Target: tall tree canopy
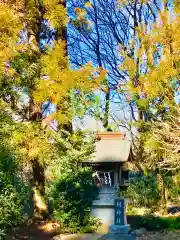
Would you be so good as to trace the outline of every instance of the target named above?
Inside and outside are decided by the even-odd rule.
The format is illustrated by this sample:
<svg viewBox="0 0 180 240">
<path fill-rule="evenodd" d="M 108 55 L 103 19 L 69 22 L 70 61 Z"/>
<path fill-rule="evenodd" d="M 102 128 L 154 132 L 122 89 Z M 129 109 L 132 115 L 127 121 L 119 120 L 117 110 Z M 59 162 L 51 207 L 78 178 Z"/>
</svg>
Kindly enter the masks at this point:
<svg viewBox="0 0 180 240">
<path fill-rule="evenodd" d="M 105 76 L 105 71 L 99 68 L 93 68 L 90 63 L 76 70 L 72 70 L 68 60 L 66 42 L 66 25 L 68 20 L 66 10 L 66 1 L 37 1 L 33 0 L 11 1 L 7 1 L 0 2 L 0 19 L 1 23 L 0 30 L 0 95 L 1 106 L 12 115 L 13 120 L 20 120 L 21 123 L 14 133 L 17 145 L 24 159 L 32 166 L 34 187 L 34 199 L 36 210 L 41 211 L 37 201 L 40 201 L 40 196 L 44 194 L 44 168 L 47 164 L 47 160 L 52 158 L 53 150 L 53 145 L 50 140 L 52 137 L 50 132 L 45 130 L 43 126 L 49 126 L 54 119 L 57 123 L 56 131 L 60 132 L 66 124 L 72 123 L 73 117 L 77 114 L 73 110 L 73 103 L 71 100 L 71 96 L 79 92 L 89 93 L 93 90 L 101 87 L 101 83 Z M 48 116 L 42 113 L 47 110 L 48 104 L 53 104 L 55 110 Z M 48 210 L 41 198 L 43 210 Z M 41 106 L 47 102 L 46 108 Z"/>
<path fill-rule="evenodd" d="M 70 1 L 68 8 L 69 13 L 71 17 L 68 34 L 69 53 L 72 64 L 76 67 L 80 66 L 85 63 L 91 61 L 96 65 L 108 70 L 106 81 L 108 91 L 104 91 L 103 96 L 103 101 L 98 102 L 100 111 L 99 119 L 106 123 L 114 122 L 131 134 L 131 138 L 133 143 L 133 153 L 137 156 L 133 159 L 140 170 L 140 165 L 144 164 L 148 169 L 151 165 L 155 169 L 158 165 L 167 169 L 177 169 L 179 165 L 179 153 L 177 149 L 172 150 L 172 140 L 170 132 L 176 132 L 176 142 L 178 137 L 177 130 L 178 119 L 179 89 L 179 34 L 179 10 L 178 1 L 125 1 L 93 0 L 88 4 L 82 1 Z M 86 17 L 86 21 L 77 22 L 80 13 Z M 164 123 L 169 137 L 165 136 L 165 132 L 158 129 L 162 127 Z M 174 131 L 173 129 L 172 118 L 174 123 Z M 158 153 L 162 158 L 157 158 Z M 168 149 L 166 143 L 170 144 Z M 149 144 L 151 140 L 154 144 Z M 108 127 L 105 123 L 104 127 Z"/>
<path fill-rule="evenodd" d="M 108 115 L 109 120 L 118 122 L 118 125 L 124 127 L 128 130 L 132 129 L 127 123 L 126 118 L 135 122 L 138 118 L 138 111 L 136 102 L 131 100 L 131 95 L 124 89 L 129 78 L 127 71 L 120 68 L 120 66 L 123 62 L 125 53 L 133 62 L 136 54 L 136 48 L 133 42 L 137 37 L 137 28 L 143 23 L 149 25 L 156 21 L 158 12 L 163 6 L 163 1 L 118 1 L 114 0 L 110 1 L 93 0 L 88 4 L 84 4 L 84 1 L 71 1 L 68 7 L 69 13 L 72 18 L 69 25 L 68 34 L 69 53 L 71 62 L 77 67 L 91 60 L 94 64 L 108 70 L 107 80 L 108 84 L 108 90 L 103 93 L 104 104 L 100 104 L 102 111 L 101 117 L 105 123 Z M 86 16 L 87 20 L 80 23 L 77 22 L 78 12 L 82 12 Z M 120 115 L 116 113 L 120 111 Z M 125 118 L 121 116 L 125 114 Z"/>
</svg>

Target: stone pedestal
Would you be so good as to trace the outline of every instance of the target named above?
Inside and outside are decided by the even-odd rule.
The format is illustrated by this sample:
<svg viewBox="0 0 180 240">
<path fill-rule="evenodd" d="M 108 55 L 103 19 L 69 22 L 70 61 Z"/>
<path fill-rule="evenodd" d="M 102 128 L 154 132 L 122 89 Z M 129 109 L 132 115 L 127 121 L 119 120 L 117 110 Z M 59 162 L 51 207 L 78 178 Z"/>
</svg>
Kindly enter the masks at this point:
<svg viewBox="0 0 180 240">
<path fill-rule="evenodd" d="M 130 227 L 131 226 L 127 224 L 127 220 L 125 210 L 125 203 L 124 198 L 116 198 L 115 201 L 114 208 L 115 206 L 114 224 L 109 227 L 109 234 L 103 238 L 109 240 L 107 239 L 117 240 L 115 239 L 122 240 L 135 240 L 136 238 L 136 237 L 135 233 L 131 234 L 130 232 L 129 234 Z"/>
<path fill-rule="evenodd" d="M 102 239 L 107 240 L 134 240 L 136 239 L 136 235 L 133 231 L 133 233 L 129 233 L 130 225 L 111 225 L 109 228 L 109 234 L 105 235 Z"/>
<path fill-rule="evenodd" d="M 109 229 L 109 233 L 114 234 L 128 234 L 129 232 L 129 230 L 130 226 L 128 225 L 110 225 Z"/>
<path fill-rule="evenodd" d="M 102 224 L 98 229 L 98 233 L 104 234 L 108 233 L 110 224 L 111 225 L 114 224 L 114 217 L 115 211 L 114 206 L 115 192 L 115 188 L 103 188 L 102 190 L 101 188 L 98 196 L 97 199 L 93 201 L 91 212 L 92 216 L 96 217 L 96 218 L 100 219 L 100 220 Z"/>
<path fill-rule="evenodd" d="M 115 188 L 103 188 L 99 193 L 98 199 L 94 201 L 93 202 L 92 211 L 92 215 L 100 219 L 102 224 L 102 225 L 98 231 L 99 233 L 106 234 L 102 239 L 106 240 L 135 240 L 136 236 L 130 233 L 129 234 L 130 227 L 127 223 L 127 221 L 125 211 L 125 207 L 124 198 L 116 198 L 115 195 L 116 195 Z"/>
</svg>

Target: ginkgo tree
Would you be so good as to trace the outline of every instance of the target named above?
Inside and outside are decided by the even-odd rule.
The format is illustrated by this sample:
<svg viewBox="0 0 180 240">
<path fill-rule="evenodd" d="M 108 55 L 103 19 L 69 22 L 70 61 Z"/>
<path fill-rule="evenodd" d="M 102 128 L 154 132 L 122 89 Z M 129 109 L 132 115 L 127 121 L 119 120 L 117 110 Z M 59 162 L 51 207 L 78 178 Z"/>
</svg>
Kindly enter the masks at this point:
<svg viewBox="0 0 180 240">
<path fill-rule="evenodd" d="M 178 103 L 175 97 L 179 91 L 180 80 L 179 77 L 179 69 L 180 57 L 179 53 L 180 43 L 179 39 L 180 33 L 180 22 L 179 13 L 180 9 L 177 1 L 170 2 L 166 1 L 161 1 L 163 7 L 159 9 L 155 21 L 147 24 L 143 22 L 136 28 L 136 36 L 130 43 L 135 50 L 134 57 L 128 56 L 126 52 L 122 52 L 124 59 L 121 69 L 128 72 L 129 78 L 125 89 L 131 96 L 131 101 L 134 101 L 138 109 L 139 116 L 138 121 L 133 124 L 139 129 L 138 138 L 137 161 L 140 161 L 145 170 L 156 172 L 160 177 L 160 184 L 162 187 L 163 208 L 166 204 L 165 183 L 165 177 L 166 173 L 175 175 L 179 172 L 180 154 L 178 145 L 179 139 L 179 108 Z"/>
<path fill-rule="evenodd" d="M 50 123 L 54 118 L 58 123 L 58 134 L 66 123 L 71 122 L 73 118 L 71 101 L 69 97 L 73 89 L 87 93 L 97 89 L 101 86 L 101 81 L 104 79 L 106 72 L 101 69 L 95 69 L 89 64 L 77 70 L 72 70 L 68 60 L 66 42 L 66 25 L 68 21 L 66 10 L 66 1 L 53 1 L 45 0 L 41 1 L 29 0 L 12 1 L 8 0 L 0 3 L 0 19 L 1 23 L 0 30 L 0 70 L 1 74 L 0 79 L 0 93 L 1 101 L 6 103 L 10 112 L 14 119 L 19 118 L 21 121 L 21 126 L 14 133 L 15 143 L 24 161 L 31 165 L 33 182 L 35 210 L 40 215 L 44 213 L 48 214 L 47 206 L 43 200 L 45 179 L 44 172 L 44 167 L 49 163 L 48 160 L 52 158 L 54 151 L 57 155 L 57 149 L 53 150 L 55 147 L 51 142 L 51 131 L 43 129 L 42 124 L 43 119 L 42 108 L 42 104 L 47 101 L 51 102 L 56 105 L 56 112 L 50 116 Z M 23 92 L 28 100 L 26 104 L 20 104 L 20 100 Z"/>
<path fill-rule="evenodd" d="M 175 105 L 174 97 L 178 86 L 179 78 L 179 70 L 178 66 L 179 62 L 179 42 L 178 38 L 179 34 L 179 24 L 178 5 L 176 6 L 174 1 L 174 6 L 168 7 L 166 1 L 161 1 L 162 6 L 159 10 L 154 21 L 147 23 L 142 21 L 135 29 L 135 34 L 133 38 L 129 40 L 129 47 L 135 51 L 131 56 L 124 50 L 123 45 L 120 53 L 124 59 L 122 65 L 120 66 L 121 70 L 128 73 L 128 80 L 124 91 L 131 95 L 129 101 L 134 101 L 138 111 L 138 116 L 137 120 L 145 122 L 154 118 L 155 120 L 158 116 L 162 116 L 167 109 Z"/>
<path fill-rule="evenodd" d="M 170 113 L 175 113 L 177 108 L 177 104 L 175 100 L 175 95 L 178 90 L 179 82 L 179 61 L 180 63 L 179 52 L 180 43 L 178 35 L 180 37 L 179 27 L 180 21 L 178 13 L 179 9 L 178 5 L 174 5 L 173 9 L 164 9 L 160 12 L 156 23 L 153 24 L 152 29 L 148 31 L 147 26 L 143 25 L 138 29 L 138 34 L 140 41 L 140 43 L 137 55 L 140 63 L 139 68 L 139 72 L 138 85 L 134 87 L 131 80 L 128 84 L 129 89 L 134 95 L 138 96 L 137 103 L 139 107 L 144 113 L 142 120 L 146 122 L 154 120 L 165 120 L 166 115 Z M 133 70 L 132 74 L 133 78 L 135 73 Z M 132 67 L 131 70 L 136 69 Z M 134 63 L 131 64 L 134 66 Z"/>
</svg>

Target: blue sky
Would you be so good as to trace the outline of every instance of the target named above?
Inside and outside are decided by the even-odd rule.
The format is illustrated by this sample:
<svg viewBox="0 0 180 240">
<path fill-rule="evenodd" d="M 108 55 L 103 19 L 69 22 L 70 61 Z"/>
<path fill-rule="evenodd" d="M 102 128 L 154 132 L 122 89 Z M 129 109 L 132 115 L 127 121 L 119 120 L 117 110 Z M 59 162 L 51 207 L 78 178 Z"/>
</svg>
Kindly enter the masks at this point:
<svg viewBox="0 0 180 240">
<path fill-rule="evenodd" d="M 87 15 L 88 19 L 92 22 L 91 26 L 92 30 L 87 33 L 79 33 L 70 23 L 68 26 L 68 50 L 73 68 L 78 68 L 80 64 L 84 64 L 90 61 L 95 66 L 99 66 L 98 54 L 94 51 L 99 40 L 100 63 L 102 64 L 102 67 L 108 69 L 108 74 L 107 78 L 111 89 L 110 99 L 111 101 L 110 122 L 113 122 L 113 117 L 120 123 L 126 124 L 124 123 L 131 120 L 130 109 L 125 94 L 117 94 L 117 90 L 113 90 L 113 86 L 120 82 L 123 85 L 128 79 L 127 73 L 122 73 L 119 67 L 123 59 L 121 55 L 119 42 L 122 41 L 126 47 L 132 32 L 131 26 L 133 22 L 130 16 L 127 15 L 127 11 L 123 10 L 122 12 L 118 11 L 117 5 L 115 4 L 116 0 L 90 0 L 92 4 L 96 4 L 97 8 L 98 9 L 87 9 L 88 14 Z M 101 124 L 91 117 L 89 116 L 85 116 L 84 125 L 90 128 L 101 128 Z M 73 18 L 76 18 L 72 7 L 79 6 L 83 6 L 83 0 L 72 0 L 68 2 L 68 6 L 69 12 Z M 43 114 L 47 116 L 56 111 L 56 105 L 50 104 Z M 180 104 L 180 90 L 175 92 L 175 100 L 177 104 Z M 103 93 L 98 93 L 100 100 L 101 106 L 104 106 L 105 98 Z M 147 9 L 144 9 L 144 20 L 153 21 L 152 17 L 148 17 Z M 94 20 L 95 10 L 96 10 L 99 17 L 99 19 L 96 27 Z M 107 24 L 111 24 L 112 20 L 115 28 L 107 28 Z M 120 24 L 119 26 L 119 21 L 124 21 L 124 30 Z M 27 96 L 23 95 L 21 98 L 27 102 L 28 100 Z M 43 110 L 48 102 L 44 102 L 42 110 Z M 103 12 L 101 5 L 105 7 L 106 12 Z M 49 30 L 53 35 L 54 31 L 50 27 Z M 46 44 L 46 40 L 43 40 L 42 45 Z M 47 21 L 43 23 L 47 26 Z M 48 43 L 52 44 L 53 40 Z M 136 111 L 134 116 L 137 116 Z"/>
</svg>

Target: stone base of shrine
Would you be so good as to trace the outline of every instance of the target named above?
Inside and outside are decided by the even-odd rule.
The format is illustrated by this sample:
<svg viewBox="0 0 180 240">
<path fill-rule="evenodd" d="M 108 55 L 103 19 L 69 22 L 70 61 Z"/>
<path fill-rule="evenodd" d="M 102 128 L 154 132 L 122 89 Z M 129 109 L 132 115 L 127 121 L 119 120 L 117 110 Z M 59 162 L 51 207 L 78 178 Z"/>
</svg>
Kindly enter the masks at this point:
<svg viewBox="0 0 180 240">
<path fill-rule="evenodd" d="M 101 223 L 101 225 L 98 229 L 97 232 L 103 234 L 105 234 L 109 232 L 109 229 L 110 225 L 114 224 L 115 206 L 114 208 L 115 198 L 115 188 L 103 188 L 99 190 L 99 195 L 98 195 L 96 200 L 93 201 L 92 206 L 91 212 L 92 216 L 93 216 L 99 219 Z"/>
<path fill-rule="evenodd" d="M 109 229 L 109 233 L 105 235 L 101 238 L 99 239 L 104 240 L 136 240 L 136 236 L 135 232 L 129 233 L 130 227 L 130 225 L 110 225 Z"/>
<path fill-rule="evenodd" d="M 130 229 L 130 225 L 110 225 L 109 229 L 109 233 L 114 234 L 128 234 Z"/>
<path fill-rule="evenodd" d="M 105 234 L 109 232 L 110 224 L 111 226 L 114 222 L 114 211 L 115 213 L 114 207 L 112 202 L 112 205 L 102 205 L 102 204 L 98 206 L 99 205 L 94 205 L 91 210 L 91 215 L 99 219 L 101 223 L 102 224 L 98 227 L 97 232 L 101 234 Z"/>
</svg>

